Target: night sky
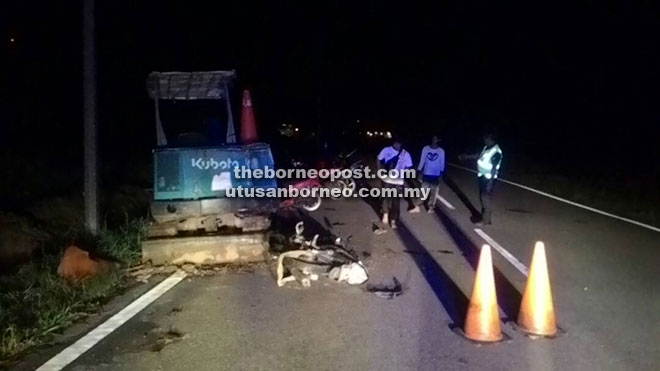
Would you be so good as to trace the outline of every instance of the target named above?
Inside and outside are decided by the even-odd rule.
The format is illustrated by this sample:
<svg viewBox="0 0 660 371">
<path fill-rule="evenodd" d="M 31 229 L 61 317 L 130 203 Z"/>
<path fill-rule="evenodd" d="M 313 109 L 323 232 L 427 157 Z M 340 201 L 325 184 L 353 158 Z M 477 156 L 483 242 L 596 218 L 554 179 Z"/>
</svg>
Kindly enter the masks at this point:
<svg viewBox="0 0 660 371">
<path fill-rule="evenodd" d="M 153 110 L 143 84 L 149 71 L 236 69 L 239 77 L 237 88 L 251 87 L 261 129 L 268 135 L 283 122 L 295 123 L 307 131 L 315 130 L 318 118 L 327 132 L 359 130 L 354 121 L 359 118 L 364 128 L 389 128 L 410 142 L 431 132 L 442 134 L 446 147 L 457 152 L 478 141 L 477 134 L 484 128 L 496 128 L 508 157 L 555 168 L 658 180 L 660 99 L 659 6 L 650 2 L 584 2 L 540 4 L 485 1 L 436 4 L 375 1 L 322 2 L 252 1 L 215 2 L 97 1 L 97 46 L 99 62 L 99 121 L 103 158 L 128 158 L 134 153 L 146 154 L 154 143 Z M 79 161 L 82 137 L 81 2 L 9 1 L 0 4 L 1 46 L 0 114 L 2 155 L 44 156 Z"/>
</svg>

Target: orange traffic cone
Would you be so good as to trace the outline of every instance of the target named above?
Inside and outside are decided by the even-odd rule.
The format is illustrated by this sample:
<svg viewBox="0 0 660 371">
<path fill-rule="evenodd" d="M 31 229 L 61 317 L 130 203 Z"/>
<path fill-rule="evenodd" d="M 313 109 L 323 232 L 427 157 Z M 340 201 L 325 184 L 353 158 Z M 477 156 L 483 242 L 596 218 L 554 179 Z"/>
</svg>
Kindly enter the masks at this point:
<svg viewBox="0 0 660 371">
<path fill-rule="evenodd" d="M 557 332 L 551 289 L 546 259 L 544 243 L 539 241 L 535 246 L 531 263 L 529 275 L 523 296 L 519 313 L 517 324 L 524 331 L 532 335 L 549 336 L 554 336 Z"/>
<path fill-rule="evenodd" d="M 258 141 L 257 129 L 256 124 L 255 117 L 252 105 L 252 102 L 249 90 L 245 89 L 243 93 L 242 104 L 241 124 L 240 137 L 242 144 L 248 144 L 253 143 Z"/>
<path fill-rule="evenodd" d="M 467 338 L 475 341 L 486 342 L 494 342 L 502 339 L 502 335 L 498 309 L 494 278 L 492 262 L 491 250 L 489 245 L 483 245 L 481 251 L 472 294 L 470 301 L 466 318 L 464 331 Z"/>
</svg>

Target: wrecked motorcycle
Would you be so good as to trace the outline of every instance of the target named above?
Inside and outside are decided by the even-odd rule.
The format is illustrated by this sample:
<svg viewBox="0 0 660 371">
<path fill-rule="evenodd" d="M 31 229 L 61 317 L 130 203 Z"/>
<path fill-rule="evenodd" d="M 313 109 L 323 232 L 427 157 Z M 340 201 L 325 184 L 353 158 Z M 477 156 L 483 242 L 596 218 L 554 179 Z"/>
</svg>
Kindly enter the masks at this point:
<svg viewBox="0 0 660 371">
<path fill-rule="evenodd" d="M 297 190 L 301 195 L 297 197 L 292 197 L 285 199 L 280 202 L 280 208 L 287 209 L 300 207 L 308 211 L 315 211 L 319 209 L 322 203 L 322 199 L 319 192 L 314 192 L 323 187 L 318 178 L 307 178 L 289 182 L 288 186 Z M 299 168 L 304 164 L 301 162 L 293 159 L 292 164 L 294 168 Z M 307 195 L 302 195 L 303 190 L 310 193 Z"/>
<path fill-rule="evenodd" d="M 317 169 L 341 170 L 350 170 L 350 176 L 345 176 L 325 182 L 324 187 L 331 189 L 337 189 L 340 191 L 336 193 L 331 193 L 331 199 L 336 200 L 342 199 L 346 195 L 345 190 L 348 190 L 348 194 L 353 193 L 357 187 L 357 183 L 353 176 L 358 173 L 362 174 L 362 170 L 364 166 L 361 160 L 356 160 L 352 162 L 349 159 L 355 155 L 357 151 L 357 148 L 347 154 L 341 153 L 333 160 L 329 163 L 323 162 L 317 163 Z"/>
<path fill-rule="evenodd" d="M 330 242 L 319 241 L 319 234 L 315 235 L 312 240 L 308 240 L 303 236 L 304 226 L 303 222 L 298 222 L 295 228 L 295 234 L 290 238 L 293 244 L 299 245 L 299 249 L 285 252 L 278 257 L 277 270 L 277 283 L 279 287 L 283 286 L 286 282 L 297 281 L 304 287 L 311 287 L 311 281 L 316 281 L 321 275 L 326 275 L 331 279 L 353 285 L 360 285 L 368 280 L 368 270 L 359 259 L 356 252 L 348 247 L 348 241 L 338 238 Z"/>
</svg>

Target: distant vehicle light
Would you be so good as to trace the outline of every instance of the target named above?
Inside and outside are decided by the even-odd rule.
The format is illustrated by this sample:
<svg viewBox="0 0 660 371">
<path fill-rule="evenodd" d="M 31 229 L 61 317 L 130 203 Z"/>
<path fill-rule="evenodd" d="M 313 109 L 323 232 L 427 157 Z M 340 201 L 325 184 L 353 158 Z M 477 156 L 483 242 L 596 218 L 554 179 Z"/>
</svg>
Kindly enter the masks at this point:
<svg viewBox="0 0 660 371">
<path fill-rule="evenodd" d="M 295 128 L 295 131 L 298 132 L 299 130 L 299 128 Z"/>
</svg>

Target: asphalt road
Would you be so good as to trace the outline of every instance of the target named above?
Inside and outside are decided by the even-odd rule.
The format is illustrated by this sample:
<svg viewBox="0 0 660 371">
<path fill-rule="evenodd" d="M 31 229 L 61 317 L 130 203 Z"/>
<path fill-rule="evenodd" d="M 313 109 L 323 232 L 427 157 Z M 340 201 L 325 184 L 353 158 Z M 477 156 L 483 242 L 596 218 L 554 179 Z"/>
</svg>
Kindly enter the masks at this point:
<svg viewBox="0 0 660 371">
<path fill-rule="evenodd" d="M 454 328 L 462 324 L 473 281 L 478 246 L 485 243 L 470 220 L 470 203 L 478 204 L 474 174 L 452 168 L 448 173 L 452 187 L 443 184 L 440 195 L 456 208 L 452 210 L 439 202 L 434 214 L 404 214 L 398 230 L 376 236 L 371 227 L 379 219 L 371 204 L 362 200 L 327 201 L 322 209 L 305 218 L 308 231 L 330 229 L 336 234 L 353 237 L 352 243 L 359 251 L 369 253 L 370 283 L 386 283 L 396 276 L 407 289 L 402 296 L 389 300 L 374 297 L 362 288 L 329 282 L 317 282 L 309 289 L 276 286 L 272 266 L 258 266 L 249 271 L 187 278 L 67 367 L 68 370 L 424 370 L 658 370 L 660 361 L 660 233 L 634 226 L 501 183 L 496 185 L 494 225 L 480 228 L 528 267 L 534 242 L 542 239 L 546 246 L 557 317 L 562 333 L 554 339 L 531 339 L 518 332 L 510 321 L 515 320 L 526 277 L 498 253 L 493 251 L 498 297 L 506 340 L 495 344 L 477 345 L 462 338 Z"/>
</svg>

